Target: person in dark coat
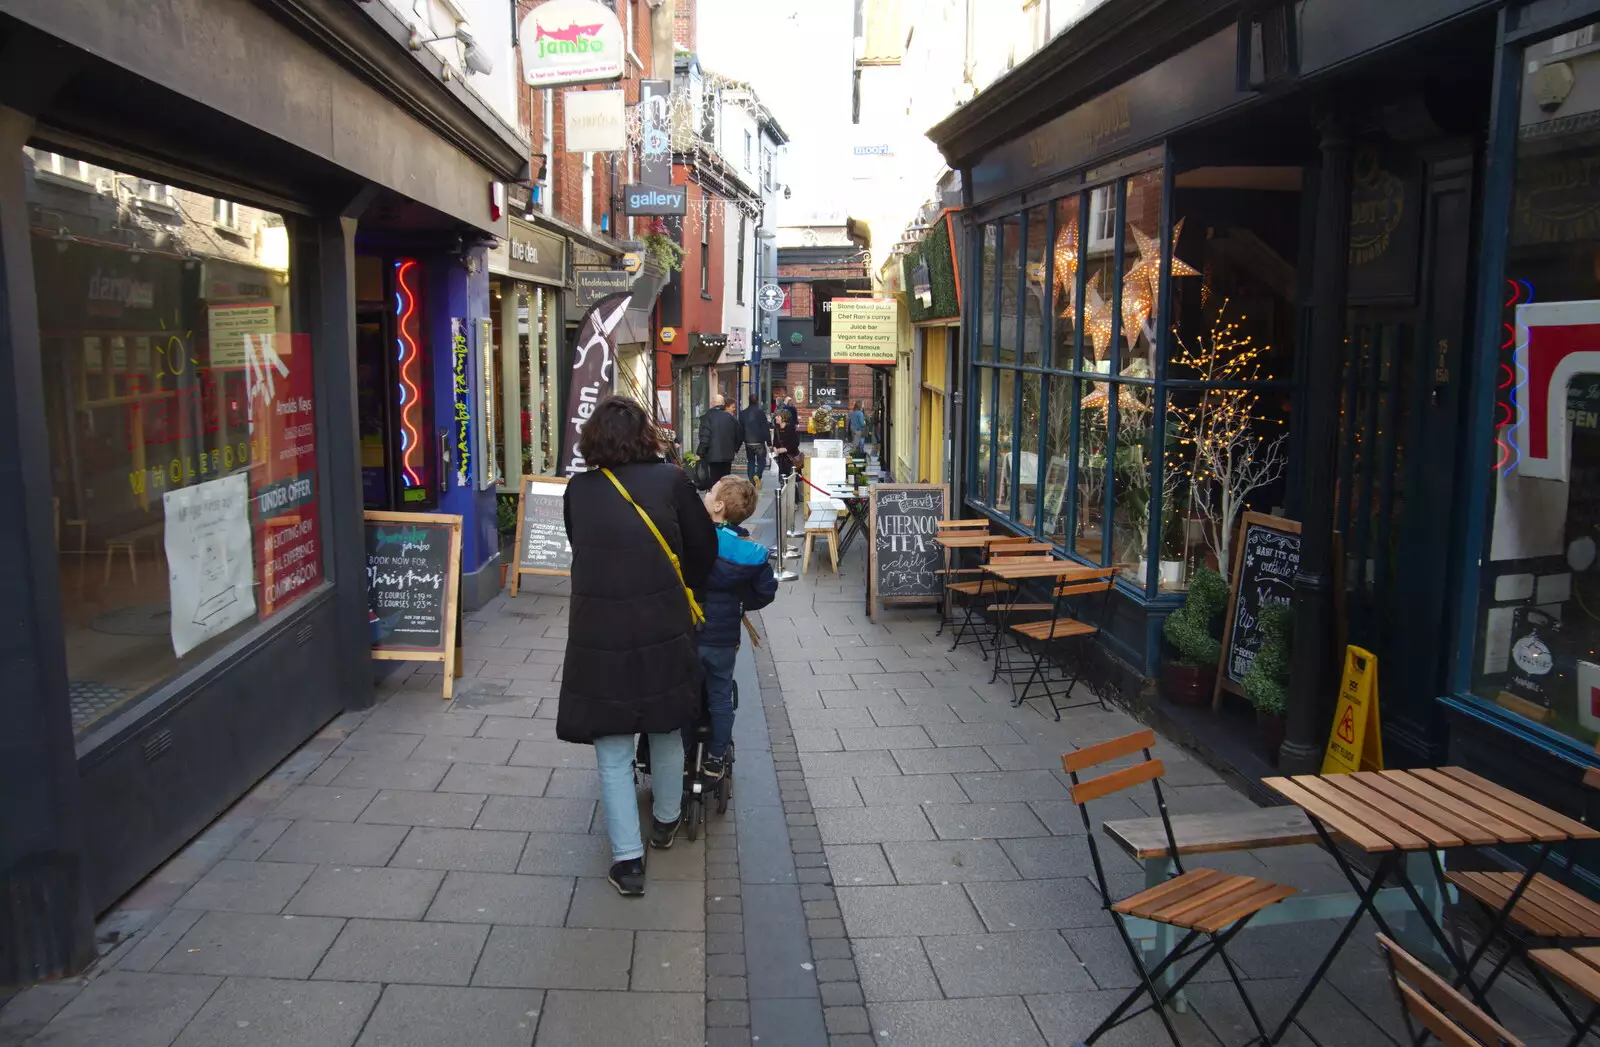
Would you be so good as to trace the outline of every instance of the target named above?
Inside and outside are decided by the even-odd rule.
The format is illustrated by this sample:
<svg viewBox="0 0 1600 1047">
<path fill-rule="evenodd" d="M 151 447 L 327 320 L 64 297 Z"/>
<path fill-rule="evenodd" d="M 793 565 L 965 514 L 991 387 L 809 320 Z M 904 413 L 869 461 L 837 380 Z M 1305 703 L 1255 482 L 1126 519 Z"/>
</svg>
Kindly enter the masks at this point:
<svg viewBox="0 0 1600 1047">
<path fill-rule="evenodd" d="M 747 457 L 747 476 L 759 491 L 767 466 L 767 453 L 772 439 L 772 424 L 758 397 L 751 395 L 747 406 L 738 416 L 742 427 Z"/>
<path fill-rule="evenodd" d="M 733 461 L 743 441 L 742 429 L 738 420 L 727 410 L 725 398 L 719 393 L 713 397 L 711 407 L 701 419 L 696 454 L 708 463 L 709 471 L 705 478 L 712 484 L 730 473 Z"/>
<path fill-rule="evenodd" d="M 659 432 L 643 409 L 631 400 L 613 396 L 602 399 L 580 433 L 578 449 L 590 471 L 571 477 L 563 504 L 572 557 L 568 634 L 556 725 L 560 740 L 594 745 L 613 857 L 608 879 L 621 894 L 635 896 L 644 893 L 643 847 L 633 769 L 636 734 L 648 735 L 653 780 L 664 785 L 654 789 L 652 847 L 670 848 L 680 823 L 684 748 L 680 732 L 699 718 L 703 678 L 688 590 L 703 586 L 718 555 L 716 528 L 684 471 L 661 460 Z M 681 565 L 682 579 L 651 529 L 601 469 L 608 470 L 655 525 Z"/>
</svg>

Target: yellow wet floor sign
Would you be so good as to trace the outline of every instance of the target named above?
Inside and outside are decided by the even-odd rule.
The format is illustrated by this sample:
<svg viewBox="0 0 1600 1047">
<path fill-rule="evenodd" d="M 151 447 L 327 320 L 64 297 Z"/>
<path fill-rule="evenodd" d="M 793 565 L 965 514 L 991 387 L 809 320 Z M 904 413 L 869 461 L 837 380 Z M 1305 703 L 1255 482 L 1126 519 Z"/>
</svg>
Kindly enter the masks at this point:
<svg viewBox="0 0 1600 1047">
<path fill-rule="evenodd" d="M 1383 759 L 1377 685 L 1378 660 L 1374 654 L 1352 645 L 1347 648 L 1345 664 L 1335 716 L 1322 768 L 1323 774 L 1383 769 Z"/>
</svg>

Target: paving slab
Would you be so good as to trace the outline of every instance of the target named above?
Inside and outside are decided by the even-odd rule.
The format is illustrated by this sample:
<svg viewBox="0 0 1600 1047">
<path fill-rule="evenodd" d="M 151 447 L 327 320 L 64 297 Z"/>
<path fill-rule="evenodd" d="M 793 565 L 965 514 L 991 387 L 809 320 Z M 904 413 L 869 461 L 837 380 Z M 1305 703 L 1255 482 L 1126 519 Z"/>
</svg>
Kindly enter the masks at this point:
<svg viewBox="0 0 1600 1047">
<path fill-rule="evenodd" d="M 875 843 L 855 845 L 833 845 L 825 847 L 826 859 L 834 884 L 841 886 L 893 885 L 897 882 L 881 846 Z"/>
<path fill-rule="evenodd" d="M 992 771 L 997 769 L 982 747 L 942 747 L 918 749 L 901 749 L 893 751 L 894 760 L 904 774 L 914 774 Z"/>
<path fill-rule="evenodd" d="M 529 1047 L 543 1007 L 544 992 L 535 990 L 497 989 L 409 985 L 388 985 L 366 1024 L 356 1047 L 430 1047 L 458 1043 L 475 1047 Z"/>
<path fill-rule="evenodd" d="M 519 741 L 508 762 L 518 766 L 581 767 L 591 768 L 595 766 L 594 750 L 591 746 L 555 741 Z"/>
<path fill-rule="evenodd" d="M 423 739 L 423 735 L 419 733 L 399 733 L 366 727 L 350 733 L 335 751 L 336 755 L 347 757 L 369 756 L 404 759 L 410 756 Z"/>
<path fill-rule="evenodd" d="M 483 829 L 498 829 L 535 832 L 584 833 L 589 830 L 596 807 L 596 802 L 580 799 L 490 795 L 473 827 Z"/>
<path fill-rule="evenodd" d="M 644 898 L 624 898 L 603 878 L 579 878 L 566 921 L 569 927 L 603 928 L 646 930 L 705 931 L 704 889 L 701 884 L 690 881 L 653 880 L 649 882 Z"/>
<path fill-rule="evenodd" d="M 223 982 L 219 977 L 114 971 L 97 976 L 29 1040 L 30 1047 L 82 1047 L 93 1044 L 114 1044 L 118 1047 L 168 1047 Z"/>
<path fill-rule="evenodd" d="M 813 961 L 808 945 L 806 923 L 798 885 L 751 884 L 744 887 L 745 912 L 743 921 L 749 993 L 752 1000 L 779 998 L 814 1000 L 817 996 L 816 977 L 805 965 Z"/>
<path fill-rule="evenodd" d="M 602 794 L 598 772 L 592 768 L 560 767 L 553 769 L 544 795 L 550 797 L 560 797 L 599 800 Z"/>
<path fill-rule="evenodd" d="M 212 912 L 204 915 L 155 966 L 158 971 L 178 974 L 237 975 L 292 978 L 308 978 L 342 929 L 343 921 L 336 919 L 268 914 Z"/>
<path fill-rule="evenodd" d="M 634 992 L 679 992 L 702 993 L 706 986 L 706 954 L 703 934 L 686 932 L 642 931 L 635 935 L 630 987 Z"/>
<path fill-rule="evenodd" d="M 956 779 L 969 798 L 976 803 L 1043 801 L 1067 799 L 1067 788 L 1052 772 L 1044 770 L 1015 770 L 986 773 L 969 773 L 956 775 Z"/>
<path fill-rule="evenodd" d="M 549 876 L 595 876 L 609 869 L 611 852 L 609 842 L 602 834 L 579 833 L 532 832 L 527 834 L 527 841 L 516 871 L 525 874 Z"/>
<path fill-rule="evenodd" d="M 511 831 L 418 827 L 411 831 L 389 863 L 391 867 L 509 873 L 516 871 L 529 834 Z"/>
<path fill-rule="evenodd" d="M 968 799 L 957 783 L 955 777 L 949 774 L 917 774 L 911 775 L 868 777 L 859 779 L 855 784 L 863 801 L 867 806 L 922 805 L 942 803 L 965 803 Z"/>
<path fill-rule="evenodd" d="M 899 1003 L 869 1003 L 868 1008 L 878 1044 L 906 1047 L 970 1047 L 975 1044 L 991 1047 L 1045 1047 L 1046 1043 L 1022 999 L 1016 995 L 990 998 Z"/>
<path fill-rule="evenodd" d="M 891 749 L 896 750 L 932 748 L 933 743 L 923 727 L 914 725 L 902 726 L 882 726 L 841 731 L 840 736 L 846 751 Z"/>
<path fill-rule="evenodd" d="M 1003 882 L 974 882 L 964 886 L 987 928 L 992 931 L 1048 929 L 1103 925 L 1107 919 L 1099 889 L 1085 877 L 1069 877 L 1056 879 Z"/>
<path fill-rule="evenodd" d="M 287 907 L 292 914 L 382 919 L 421 919 L 445 875 L 442 871 L 351 866 L 324 866 L 316 871 Z"/>
<path fill-rule="evenodd" d="M 453 871 L 447 874 L 427 912 L 430 920 L 486 924 L 545 926 L 560 926 L 566 917 L 573 890 L 573 878 Z"/>
<path fill-rule="evenodd" d="M 833 807 L 859 807 L 864 805 L 863 795 L 858 791 L 854 778 L 819 778 L 811 780 L 807 784 L 809 802 L 816 808 Z M 894 777 L 880 779 L 865 779 L 872 781 L 897 781 Z"/>
<path fill-rule="evenodd" d="M 897 937 L 980 932 L 985 928 L 961 886 L 932 885 L 928 886 L 885 886 L 839 887 L 836 892 L 846 927 L 851 937 Z"/>
<path fill-rule="evenodd" d="M 886 775 L 900 775 L 902 771 L 889 751 L 863 751 L 857 752 L 823 753 L 800 753 L 800 761 L 806 778 L 853 777 L 857 778 Z"/>
<path fill-rule="evenodd" d="M 365 824 L 467 828 L 474 824 L 486 798 L 484 794 L 448 792 L 426 792 L 386 790 L 379 792 L 359 818 Z"/>
<path fill-rule="evenodd" d="M 858 844 L 885 841 L 931 840 L 936 836 L 920 806 L 866 806 L 859 808 L 848 807 L 819 809 L 815 813 L 817 827 L 824 845 Z"/>
<path fill-rule="evenodd" d="M 628 989 L 633 935 L 627 931 L 578 928 L 493 926 L 472 978 L 476 986 L 530 988 Z"/>
<path fill-rule="evenodd" d="M 434 789 L 444 777 L 451 765 L 442 761 L 420 761 L 363 756 L 354 758 L 333 778 L 330 784 L 342 787 L 403 789 L 425 791 Z"/>
<path fill-rule="evenodd" d="M 955 840 L 926 842 L 885 842 L 883 848 L 896 881 L 901 884 L 945 884 L 989 880 L 1016 880 L 1020 876 L 998 842 L 991 840 Z"/>
<path fill-rule="evenodd" d="M 1099 987 L 1065 940 L 1055 930 L 962 936 L 925 937 L 923 944 L 944 992 L 949 998 L 1059 993 L 1093 990 Z"/>
<path fill-rule="evenodd" d="M 309 785 L 300 785 L 290 790 L 272 811 L 272 817 L 287 819 L 312 819 L 334 822 L 354 822 L 378 792 L 373 788 L 337 787 Z"/>
<path fill-rule="evenodd" d="M 339 864 L 386 865 L 409 831 L 405 826 L 299 820 L 293 823 L 262 856 L 265 861 L 316 864 Z"/>
<path fill-rule="evenodd" d="M 487 926 L 384 920 L 349 920 L 317 968 L 314 977 L 327 980 L 442 985 L 467 985 L 488 934 Z"/>
<path fill-rule="evenodd" d="M 854 960 L 859 972 L 861 986 L 866 1000 L 870 1002 L 885 1002 L 944 999 L 944 994 L 923 947 L 922 940 L 916 937 L 901 937 L 891 938 L 865 937 L 852 940 Z"/>
<path fill-rule="evenodd" d="M 753 1043 L 759 1043 L 760 1047 L 811 1047 L 829 1042 L 822 1009 L 815 1001 L 784 998 L 762 999 L 752 999 L 750 1007 L 750 1030 Z"/>
<path fill-rule="evenodd" d="M 437 787 L 438 792 L 489 794 L 512 796 L 542 796 L 551 778 L 551 769 L 539 767 L 516 767 L 458 763 L 453 765 Z"/>
<path fill-rule="evenodd" d="M 1121 990 L 1026 997 L 1025 1003 L 1050 1047 L 1077 1047 L 1126 995 Z M 1155 1014 L 1145 1014 L 1108 1032 L 1096 1041 L 1096 1047 L 1147 1047 L 1171 1042 Z M 1179 1014 L 1168 1012 L 1184 1047 L 1221 1047 L 1197 1013 Z"/>
<path fill-rule="evenodd" d="M 413 753 L 412 758 L 422 760 L 432 760 L 494 765 L 506 764 L 518 742 L 510 738 L 496 737 L 475 737 L 467 738 L 445 737 L 429 737 L 424 739 Z"/>
<path fill-rule="evenodd" d="M 1026 837 L 1044 837 L 1050 835 L 1047 828 L 1028 805 L 1019 803 L 965 803 L 961 804 L 932 804 L 925 807 L 928 818 L 939 838 L 952 839 Z"/>
<path fill-rule="evenodd" d="M 534 717 L 531 710 L 528 716 L 491 715 L 486 718 L 476 737 L 483 738 L 541 741 L 557 741 L 556 730 L 553 721 Z M 492 709 L 486 711 L 499 713 Z"/>
<path fill-rule="evenodd" d="M 283 909 L 313 872 L 316 866 L 308 864 L 223 860 L 202 877 L 177 903 L 179 908 L 251 913 L 277 913 Z"/>
<path fill-rule="evenodd" d="M 705 1041 L 704 1002 L 699 994 L 628 992 L 594 992 L 564 990 L 548 992 L 534 1047 L 615 1047 L 634 1044 L 699 1045 Z"/>
<path fill-rule="evenodd" d="M 350 1047 L 379 997 L 380 987 L 374 984 L 290 981 L 250 978 L 230 978 L 218 989 L 176 1041 L 174 1047 Z"/>
</svg>

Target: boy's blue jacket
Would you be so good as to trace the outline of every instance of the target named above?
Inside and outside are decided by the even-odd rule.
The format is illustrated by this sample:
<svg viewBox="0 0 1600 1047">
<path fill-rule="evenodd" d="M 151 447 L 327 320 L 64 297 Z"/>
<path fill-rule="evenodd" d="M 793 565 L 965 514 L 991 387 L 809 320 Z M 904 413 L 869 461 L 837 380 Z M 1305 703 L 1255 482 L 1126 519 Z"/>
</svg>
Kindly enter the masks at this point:
<svg viewBox="0 0 1600 1047">
<path fill-rule="evenodd" d="M 777 581 L 768 559 L 769 551 L 759 544 L 742 538 L 725 524 L 717 527 L 718 554 L 706 582 L 697 595 L 706 616 L 698 637 L 698 643 L 705 646 L 738 647 L 742 638 L 741 616 L 744 612 L 763 608 L 774 600 L 777 589 Z"/>
</svg>

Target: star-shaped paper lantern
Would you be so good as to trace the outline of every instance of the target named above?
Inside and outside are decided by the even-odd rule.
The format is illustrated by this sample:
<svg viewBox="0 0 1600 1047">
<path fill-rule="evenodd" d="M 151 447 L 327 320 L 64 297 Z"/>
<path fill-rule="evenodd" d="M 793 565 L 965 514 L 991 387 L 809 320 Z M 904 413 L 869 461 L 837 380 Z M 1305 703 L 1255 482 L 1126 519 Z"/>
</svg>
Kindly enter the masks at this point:
<svg viewBox="0 0 1600 1047">
<path fill-rule="evenodd" d="M 1159 312 L 1159 243 L 1130 222 L 1128 229 L 1135 241 L 1138 259 L 1126 268 L 1123 281 L 1123 329 L 1128 348 L 1133 349 L 1146 323 Z M 1181 218 L 1174 226 L 1172 238 L 1171 276 L 1176 277 L 1201 275 L 1199 271 L 1176 257 L 1176 248 L 1185 221 Z"/>
<path fill-rule="evenodd" d="M 1072 315 L 1075 305 L 1076 274 L 1079 265 L 1077 216 L 1073 213 L 1059 230 L 1054 247 L 1054 269 L 1057 293 L 1061 295 L 1064 304 L 1058 315 L 1064 317 Z"/>
<path fill-rule="evenodd" d="M 1112 303 L 1105 300 L 1099 291 L 1101 272 L 1097 271 L 1086 287 L 1086 295 L 1084 325 L 1090 338 L 1095 360 L 1105 359 L 1111 341 L 1114 317 Z"/>
</svg>

